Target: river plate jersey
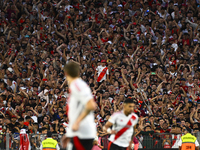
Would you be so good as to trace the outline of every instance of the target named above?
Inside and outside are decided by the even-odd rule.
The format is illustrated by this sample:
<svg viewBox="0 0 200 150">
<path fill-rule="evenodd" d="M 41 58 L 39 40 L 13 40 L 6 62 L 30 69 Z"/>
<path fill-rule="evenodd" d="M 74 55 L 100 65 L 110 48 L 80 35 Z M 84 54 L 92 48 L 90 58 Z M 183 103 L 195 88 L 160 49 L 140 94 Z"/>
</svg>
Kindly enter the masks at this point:
<svg viewBox="0 0 200 150">
<path fill-rule="evenodd" d="M 115 144 L 121 147 L 128 147 L 131 140 L 132 134 L 133 136 L 134 129 L 133 127 L 137 124 L 138 120 L 138 116 L 136 114 L 132 113 L 130 115 L 126 116 L 123 112 L 124 111 L 120 111 L 115 113 L 107 120 L 113 124 L 112 130 L 114 130 L 118 133 L 110 136 L 109 140 Z"/>
<path fill-rule="evenodd" d="M 89 100 L 93 99 L 93 96 L 91 90 L 87 84 L 80 78 L 78 78 L 71 83 L 69 88 L 70 92 L 69 97 L 67 102 L 68 104 L 68 111 L 69 123 L 69 127 L 67 131 L 67 137 L 72 137 L 77 136 L 81 139 L 88 139 L 95 138 L 96 134 L 96 128 L 94 120 L 94 112 L 91 111 L 81 122 L 79 128 L 77 132 L 72 131 L 72 126 L 78 117 L 83 111 L 85 107 L 85 106 Z"/>
</svg>

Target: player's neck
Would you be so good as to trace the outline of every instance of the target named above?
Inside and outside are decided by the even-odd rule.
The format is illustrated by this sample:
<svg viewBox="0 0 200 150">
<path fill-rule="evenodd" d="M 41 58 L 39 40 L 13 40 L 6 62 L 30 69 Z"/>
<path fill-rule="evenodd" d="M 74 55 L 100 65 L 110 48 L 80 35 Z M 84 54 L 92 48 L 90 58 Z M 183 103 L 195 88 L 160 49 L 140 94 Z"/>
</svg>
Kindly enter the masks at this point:
<svg viewBox="0 0 200 150">
<path fill-rule="evenodd" d="M 73 81 L 74 81 L 80 77 L 73 78 L 69 77 L 67 78 L 69 86 Z"/>
<path fill-rule="evenodd" d="M 123 113 L 127 116 L 130 114 L 131 113 L 129 113 L 124 110 L 123 109 Z"/>
</svg>

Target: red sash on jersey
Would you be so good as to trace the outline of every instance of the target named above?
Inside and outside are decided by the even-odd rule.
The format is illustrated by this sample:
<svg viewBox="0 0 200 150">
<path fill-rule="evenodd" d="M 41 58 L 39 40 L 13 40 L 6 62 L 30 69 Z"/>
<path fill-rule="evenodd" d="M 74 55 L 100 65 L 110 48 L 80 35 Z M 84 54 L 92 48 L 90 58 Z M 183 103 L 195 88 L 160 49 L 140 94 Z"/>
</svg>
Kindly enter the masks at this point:
<svg viewBox="0 0 200 150">
<path fill-rule="evenodd" d="M 125 127 L 121 129 L 121 130 L 117 132 L 115 136 L 114 141 L 109 143 L 108 148 L 108 150 L 110 150 L 111 144 L 115 141 L 124 133 L 129 129 L 132 125 L 131 119 L 135 120 L 136 118 L 133 114 L 132 116 L 128 122 L 125 126 Z"/>
<path fill-rule="evenodd" d="M 174 135 L 174 138 L 172 142 L 172 146 L 174 146 L 174 144 L 175 144 L 177 139 L 177 135 Z"/>
<path fill-rule="evenodd" d="M 69 88 L 69 95 L 67 99 L 66 109 L 66 113 L 68 120 L 69 118 L 68 114 L 69 110 L 69 104 L 71 91 Z"/>
<path fill-rule="evenodd" d="M 108 68 L 106 67 L 105 67 L 100 74 L 97 79 L 97 83 L 98 81 L 99 83 L 104 76 L 105 75 Z"/>
<path fill-rule="evenodd" d="M 132 125 L 131 119 L 135 120 L 136 118 L 133 114 L 132 116 L 129 120 L 125 127 L 124 126 L 121 130 L 116 133 L 115 137 L 113 142 L 118 139 L 121 135 L 127 131 Z"/>
</svg>

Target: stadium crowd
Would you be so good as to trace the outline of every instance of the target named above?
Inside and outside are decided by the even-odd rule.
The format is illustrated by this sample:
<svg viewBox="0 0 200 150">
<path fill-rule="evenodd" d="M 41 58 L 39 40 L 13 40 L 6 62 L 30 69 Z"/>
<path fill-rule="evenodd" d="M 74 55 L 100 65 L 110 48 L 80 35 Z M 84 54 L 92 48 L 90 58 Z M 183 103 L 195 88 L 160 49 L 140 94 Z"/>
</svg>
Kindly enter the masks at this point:
<svg viewBox="0 0 200 150">
<path fill-rule="evenodd" d="M 98 0 L 2 0 L 0 6 L 0 102 L 0 133 L 6 133 L 19 134 L 21 128 L 25 128 L 29 134 L 46 133 L 48 129 L 55 133 L 64 134 L 67 123 L 67 99 L 70 93 L 63 70 L 64 64 L 70 61 L 80 62 L 81 78 L 86 81 L 91 88 L 96 102 L 98 106 L 95 112 L 95 120 L 99 135 L 102 137 L 109 136 L 102 132 L 102 127 L 113 113 L 122 109 L 124 99 L 130 97 L 134 99 L 136 104 L 135 112 L 140 118 L 136 132 L 139 138 L 158 133 L 170 133 L 176 135 L 181 133 L 185 130 L 190 130 L 195 133 L 199 131 L 200 111 L 200 48 L 199 44 L 200 32 L 200 0 L 155 0 L 110 0 L 106 1 Z M 171 148 L 172 144 L 167 137 L 163 143 L 168 143 Z"/>
</svg>

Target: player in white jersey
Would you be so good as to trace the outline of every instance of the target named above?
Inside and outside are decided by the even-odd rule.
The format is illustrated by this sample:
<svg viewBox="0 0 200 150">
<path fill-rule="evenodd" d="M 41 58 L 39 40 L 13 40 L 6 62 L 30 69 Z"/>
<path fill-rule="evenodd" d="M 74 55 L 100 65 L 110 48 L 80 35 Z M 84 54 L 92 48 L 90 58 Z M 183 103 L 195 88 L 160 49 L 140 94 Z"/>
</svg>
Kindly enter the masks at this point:
<svg viewBox="0 0 200 150">
<path fill-rule="evenodd" d="M 69 63 L 65 65 L 64 70 L 69 86 L 69 92 L 70 90 L 68 101 L 68 113 L 69 123 L 67 132 L 63 139 L 62 143 L 64 148 L 68 147 L 67 148 L 67 150 L 91 150 L 93 145 L 93 141 L 96 135 L 96 128 L 94 120 L 94 114 L 93 112 L 96 108 L 96 104 L 94 100 L 90 89 L 88 85 L 80 78 L 79 77 L 80 71 L 80 67 L 78 63 L 74 62 L 69 62 Z"/>
<path fill-rule="evenodd" d="M 111 135 L 109 141 L 110 139 L 109 147 L 108 145 L 108 150 L 126 150 L 127 148 L 131 150 L 134 134 L 134 127 L 138 122 L 138 116 L 134 113 L 133 113 L 135 105 L 133 99 L 129 98 L 124 101 L 124 103 L 123 110 L 115 113 L 113 114 L 103 128 L 104 131 L 110 133 Z M 112 125 L 112 131 L 110 128 Z"/>
</svg>

